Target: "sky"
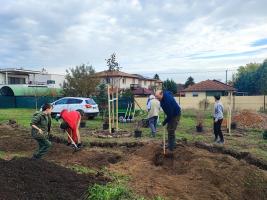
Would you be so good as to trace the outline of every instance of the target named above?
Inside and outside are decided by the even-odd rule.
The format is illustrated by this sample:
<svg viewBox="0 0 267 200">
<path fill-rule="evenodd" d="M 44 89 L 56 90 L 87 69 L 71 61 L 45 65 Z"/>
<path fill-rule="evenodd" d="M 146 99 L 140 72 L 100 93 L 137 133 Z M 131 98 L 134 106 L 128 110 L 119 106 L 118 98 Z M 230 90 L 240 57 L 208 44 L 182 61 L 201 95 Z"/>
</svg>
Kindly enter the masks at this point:
<svg viewBox="0 0 267 200">
<path fill-rule="evenodd" d="M 6 0 L 0 0 L 0 68 L 7 68 L 12 67 L 39 70 L 44 67 L 51 73 L 64 74 L 66 69 L 83 64 L 92 65 L 98 72 L 106 69 L 106 59 L 115 52 L 122 71 L 140 74 L 151 77 L 157 72 L 164 81 L 167 77 L 179 83 L 183 83 L 190 75 L 197 81 L 208 79 L 216 79 L 224 81 L 227 69 L 229 79 L 239 66 L 252 62 L 262 62 L 267 56 L 267 14 L 266 10 L 267 4 L 266 0 L 211 0 L 207 1 L 199 0 L 102 0 L 18 0 L 14 1 Z"/>
</svg>

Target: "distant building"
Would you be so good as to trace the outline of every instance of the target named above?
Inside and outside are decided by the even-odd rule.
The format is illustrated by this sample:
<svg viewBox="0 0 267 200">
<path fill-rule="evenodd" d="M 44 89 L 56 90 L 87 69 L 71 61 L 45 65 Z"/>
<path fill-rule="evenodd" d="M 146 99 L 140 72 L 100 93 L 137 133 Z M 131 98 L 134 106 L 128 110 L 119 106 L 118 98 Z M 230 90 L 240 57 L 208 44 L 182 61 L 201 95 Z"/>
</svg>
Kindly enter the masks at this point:
<svg viewBox="0 0 267 200">
<path fill-rule="evenodd" d="M 0 69 L 0 85 L 24 85 L 22 84 L 29 85 L 41 85 L 50 87 L 55 88 L 61 88 L 65 79 L 65 76 L 63 75 L 54 74 L 50 74 L 44 71 L 37 71 L 21 69 L 11 68 L 7 68 L 5 69 Z"/>
<path fill-rule="evenodd" d="M 57 74 L 39 73 L 41 74 L 30 75 L 30 84 L 41 85 L 46 85 L 50 87 L 57 88 L 62 88 L 63 86 L 64 81 L 66 76 Z"/>
<path fill-rule="evenodd" d="M 216 80 L 205 80 L 207 81 L 203 81 L 190 86 L 187 88 L 181 91 L 181 92 L 185 94 L 186 97 L 202 97 L 218 95 L 223 96 L 227 96 L 229 92 L 235 92 L 236 90 L 235 88 L 231 86 Z"/>
<path fill-rule="evenodd" d="M 137 95 L 144 95 L 153 93 L 153 90 L 162 88 L 162 82 L 163 81 L 154 79 L 137 74 L 131 74 L 119 71 L 110 71 L 106 70 L 101 72 L 96 73 L 96 76 L 100 78 L 102 83 L 115 85 L 113 87 L 117 87 L 121 90 L 128 89 L 132 89 L 133 93 Z"/>
<path fill-rule="evenodd" d="M 29 84 L 30 80 L 30 75 L 33 75 L 41 73 L 40 71 L 27 70 L 21 69 L 9 68 L 5 68 L 7 69 L 0 69 L 0 84 L 3 85 L 20 84 Z"/>
<path fill-rule="evenodd" d="M 185 89 L 185 85 L 183 84 L 177 84 L 177 95 L 180 96 L 185 96 L 184 92 L 181 92 Z"/>
</svg>

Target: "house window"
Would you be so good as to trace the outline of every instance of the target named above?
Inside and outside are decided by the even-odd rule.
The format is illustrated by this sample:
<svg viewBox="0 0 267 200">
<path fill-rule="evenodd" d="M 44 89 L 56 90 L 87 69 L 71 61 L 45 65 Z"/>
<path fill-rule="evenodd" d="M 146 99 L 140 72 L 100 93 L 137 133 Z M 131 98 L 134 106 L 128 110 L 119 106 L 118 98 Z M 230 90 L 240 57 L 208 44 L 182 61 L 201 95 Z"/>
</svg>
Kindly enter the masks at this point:
<svg viewBox="0 0 267 200">
<path fill-rule="evenodd" d="M 106 83 L 109 84 L 110 84 L 110 78 L 106 78 Z"/>
<path fill-rule="evenodd" d="M 192 95 L 194 97 L 198 97 L 198 93 L 197 92 L 193 92 Z"/>
<path fill-rule="evenodd" d="M 147 82 L 148 81 L 144 81 L 144 85 L 146 86 Z"/>
<path fill-rule="evenodd" d="M 124 84 L 126 84 L 126 79 L 124 77 L 122 80 L 123 85 Z"/>
<path fill-rule="evenodd" d="M 133 78 L 132 81 L 133 84 L 135 84 L 135 78 Z"/>
<path fill-rule="evenodd" d="M 55 84 L 55 80 L 47 80 L 47 84 Z"/>
<path fill-rule="evenodd" d="M 25 84 L 26 83 L 26 79 L 24 78 L 12 77 L 8 77 L 8 83 L 11 84 Z"/>
</svg>

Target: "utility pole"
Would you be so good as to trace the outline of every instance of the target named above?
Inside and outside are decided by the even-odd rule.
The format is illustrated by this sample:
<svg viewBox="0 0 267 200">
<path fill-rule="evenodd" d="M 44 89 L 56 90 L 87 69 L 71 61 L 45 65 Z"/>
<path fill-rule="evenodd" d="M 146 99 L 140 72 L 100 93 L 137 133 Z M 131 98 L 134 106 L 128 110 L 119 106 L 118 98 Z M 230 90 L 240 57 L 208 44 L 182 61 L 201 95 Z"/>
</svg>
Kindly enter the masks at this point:
<svg viewBox="0 0 267 200">
<path fill-rule="evenodd" d="M 227 78 L 228 72 L 228 70 L 226 70 L 226 85 L 228 80 L 227 81 L 228 76 Z"/>
</svg>

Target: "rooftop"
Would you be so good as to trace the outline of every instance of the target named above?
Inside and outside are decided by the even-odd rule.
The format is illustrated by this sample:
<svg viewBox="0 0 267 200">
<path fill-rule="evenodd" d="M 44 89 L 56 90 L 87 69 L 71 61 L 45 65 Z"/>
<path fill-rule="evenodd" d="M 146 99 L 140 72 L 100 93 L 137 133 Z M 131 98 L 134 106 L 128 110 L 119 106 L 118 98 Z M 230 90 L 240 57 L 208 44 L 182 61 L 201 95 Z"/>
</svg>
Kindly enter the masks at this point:
<svg viewBox="0 0 267 200">
<path fill-rule="evenodd" d="M 159 82 L 163 82 L 161 80 L 157 80 L 152 78 L 146 77 L 139 74 L 131 74 L 120 71 L 114 71 L 104 70 L 106 71 L 97 72 L 96 75 L 100 77 L 124 77 L 133 78 L 145 80 L 151 80 Z"/>
<path fill-rule="evenodd" d="M 182 91 L 185 92 L 194 92 L 199 91 L 197 92 L 206 91 L 235 91 L 237 90 L 233 87 L 229 85 L 216 80 L 205 80 L 207 81 L 203 81 L 190 86 Z"/>
</svg>

